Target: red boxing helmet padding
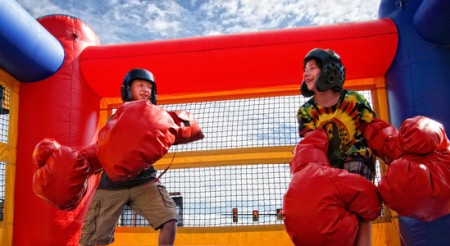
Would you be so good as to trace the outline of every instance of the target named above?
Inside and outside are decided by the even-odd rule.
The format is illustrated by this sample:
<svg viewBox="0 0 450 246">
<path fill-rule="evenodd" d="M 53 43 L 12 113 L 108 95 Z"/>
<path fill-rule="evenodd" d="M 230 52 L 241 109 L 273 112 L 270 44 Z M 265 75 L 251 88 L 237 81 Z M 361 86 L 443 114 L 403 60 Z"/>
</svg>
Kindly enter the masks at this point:
<svg viewBox="0 0 450 246">
<path fill-rule="evenodd" d="M 376 219 L 381 214 L 381 201 L 375 185 L 360 175 L 350 173 L 344 170 L 331 167 L 327 157 L 328 138 L 324 130 L 316 129 L 297 145 L 294 158 L 290 163 L 292 178 L 283 201 L 284 224 L 287 232 L 295 245 L 354 245 L 358 230 L 359 220 L 371 221 Z"/>
<path fill-rule="evenodd" d="M 52 139 L 44 139 L 36 145 L 33 154 L 33 159 L 37 167 L 33 177 L 33 191 L 39 197 L 45 200 L 50 204 L 55 207 L 62 210 L 71 210 L 77 207 L 86 193 L 87 189 L 87 184 L 88 178 L 93 170 L 87 158 L 86 154 L 78 151 L 66 146 L 62 146 L 56 141 Z"/>
</svg>

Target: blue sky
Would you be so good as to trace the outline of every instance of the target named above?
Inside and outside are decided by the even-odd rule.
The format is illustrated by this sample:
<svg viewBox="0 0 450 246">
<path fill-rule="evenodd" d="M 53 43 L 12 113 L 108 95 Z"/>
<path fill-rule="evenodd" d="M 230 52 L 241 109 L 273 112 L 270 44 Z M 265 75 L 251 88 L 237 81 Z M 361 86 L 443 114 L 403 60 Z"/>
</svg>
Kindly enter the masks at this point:
<svg viewBox="0 0 450 246">
<path fill-rule="evenodd" d="M 261 31 L 306 26 L 325 25 L 329 24 L 377 19 L 380 0 L 330 0 L 326 1 L 308 0 L 38 0 L 15 0 L 34 18 L 55 14 L 66 14 L 79 18 L 89 25 L 98 35 L 102 44 L 112 44 L 202 36 Z"/>
</svg>

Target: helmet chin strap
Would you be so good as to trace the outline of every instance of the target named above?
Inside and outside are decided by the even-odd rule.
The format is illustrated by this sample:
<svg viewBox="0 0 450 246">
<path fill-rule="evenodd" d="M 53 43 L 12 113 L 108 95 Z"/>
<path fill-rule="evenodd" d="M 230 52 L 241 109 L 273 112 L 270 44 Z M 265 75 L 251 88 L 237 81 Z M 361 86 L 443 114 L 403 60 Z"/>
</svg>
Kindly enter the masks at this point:
<svg viewBox="0 0 450 246">
<path fill-rule="evenodd" d="M 300 87 L 301 94 L 306 97 L 310 97 L 314 95 L 314 92 L 308 89 L 306 84 L 303 80 Z"/>
</svg>

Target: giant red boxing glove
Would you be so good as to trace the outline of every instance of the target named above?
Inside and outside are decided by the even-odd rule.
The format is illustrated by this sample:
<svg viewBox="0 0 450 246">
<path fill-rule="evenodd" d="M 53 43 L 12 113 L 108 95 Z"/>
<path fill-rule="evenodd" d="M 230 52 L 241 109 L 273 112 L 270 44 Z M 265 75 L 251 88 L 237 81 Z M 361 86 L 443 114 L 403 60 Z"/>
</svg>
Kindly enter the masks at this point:
<svg viewBox="0 0 450 246">
<path fill-rule="evenodd" d="M 327 157 L 328 139 L 324 138 L 325 130 L 317 129 L 311 133 L 311 137 L 304 138 L 296 147 L 294 151 L 294 157 L 290 163 L 290 170 L 292 175 L 310 163 L 314 162 L 321 163 L 329 163 L 328 156 Z M 309 153 L 307 154 L 301 154 L 299 153 Z"/>
<path fill-rule="evenodd" d="M 97 148 L 98 150 L 97 142 L 86 147 L 80 151 L 81 156 L 85 156 L 90 165 L 90 174 L 94 174 L 99 172 L 103 170 L 103 168 L 98 158 L 97 153 Z"/>
<path fill-rule="evenodd" d="M 390 164 L 394 160 L 398 158 L 402 153 L 402 149 L 398 137 L 398 130 L 393 126 L 379 118 L 375 118 L 372 123 L 364 123 L 362 126 L 362 130 L 367 141 L 370 147 L 378 157 L 382 159 L 386 164 Z"/>
<path fill-rule="evenodd" d="M 147 100 L 137 100 L 139 101 L 126 102 L 121 106 L 100 131 L 98 137 L 98 158 L 109 178 L 113 181 L 125 181 L 135 177 L 146 168 L 150 166 L 165 155 L 175 140 L 179 127 L 174 122 L 171 116 L 163 109 L 152 104 Z"/>
<path fill-rule="evenodd" d="M 168 112 L 173 119 L 175 124 L 179 126 L 174 145 L 188 143 L 203 139 L 204 136 L 200 128 L 198 123 L 189 112 L 181 110 L 174 111 L 170 111 Z"/>
<path fill-rule="evenodd" d="M 423 116 L 419 116 L 405 120 L 400 128 L 400 137 L 405 153 L 398 159 L 391 163 L 378 185 L 380 193 L 386 205 L 400 214 L 400 215 L 410 217 L 424 221 L 431 221 L 444 216 L 450 214 L 450 145 L 443 126 L 439 123 Z"/>
<path fill-rule="evenodd" d="M 34 151 L 33 152 L 33 160 L 36 165 L 41 166 L 45 165 L 45 163 L 50 156 L 51 156 L 53 152 L 60 148 L 61 146 L 56 140 L 48 138 L 41 140 L 35 147 Z"/>
<path fill-rule="evenodd" d="M 417 116 L 405 120 L 402 124 L 400 128 L 400 138 L 403 150 L 407 153 L 423 154 L 427 154 L 435 151 L 439 151 L 444 149 L 448 147 L 448 140 L 443 125 L 429 118 L 422 116 Z"/>
<path fill-rule="evenodd" d="M 33 191 L 39 197 L 45 200 L 55 207 L 62 210 L 71 210 L 77 207 L 86 192 L 87 186 L 87 178 L 94 172 L 98 171 L 98 166 L 93 168 L 89 162 L 88 156 L 93 154 L 85 151 L 78 151 L 66 146 L 61 146 L 55 139 L 44 139 L 36 145 L 33 154 L 33 159 L 37 167 L 33 179 Z"/>
<path fill-rule="evenodd" d="M 375 186 L 369 181 L 359 175 L 348 173 L 347 171 L 331 167 L 327 158 L 327 151 L 328 141 L 327 134 L 322 130 L 318 129 L 306 137 L 297 145 L 294 157 L 290 164 L 293 174 L 292 179 L 283 201 L 284 224 L 287 232 L 295 245 L 354 245 L 356 238 L 360 219 L 367 221 L 376 219 L 381 211 L 381 202 Z"/>
</svg>

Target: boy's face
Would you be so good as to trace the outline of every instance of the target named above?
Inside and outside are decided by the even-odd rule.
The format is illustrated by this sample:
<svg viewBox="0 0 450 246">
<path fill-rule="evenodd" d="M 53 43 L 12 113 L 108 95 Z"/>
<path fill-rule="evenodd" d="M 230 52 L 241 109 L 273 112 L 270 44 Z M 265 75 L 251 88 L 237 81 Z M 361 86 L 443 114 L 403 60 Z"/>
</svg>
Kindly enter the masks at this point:
<svg viewBox="0 0 450 246">
<path fill-rule="evenodd" d="M 316 90 L 315 85 L 315 83 L 317 79 L 319 76 L 321 70 L 314 59 L 310 59 L 312 60 L 307 61 L 304 68 L 303 79 L 305 83 L 307 86 L 308 90 L 313 91 L 315 91 Z"/>
<path fill-rule="evenodd" d="M 131 97 L 131 101 L 143 99 L 149 100 L 152 94 L 151 95 L 152 89 L 152 84 L 149 82 L 145 80 L 142 80 L 138 79 L 133 81 L 130 89 Z"/>
</svg>

